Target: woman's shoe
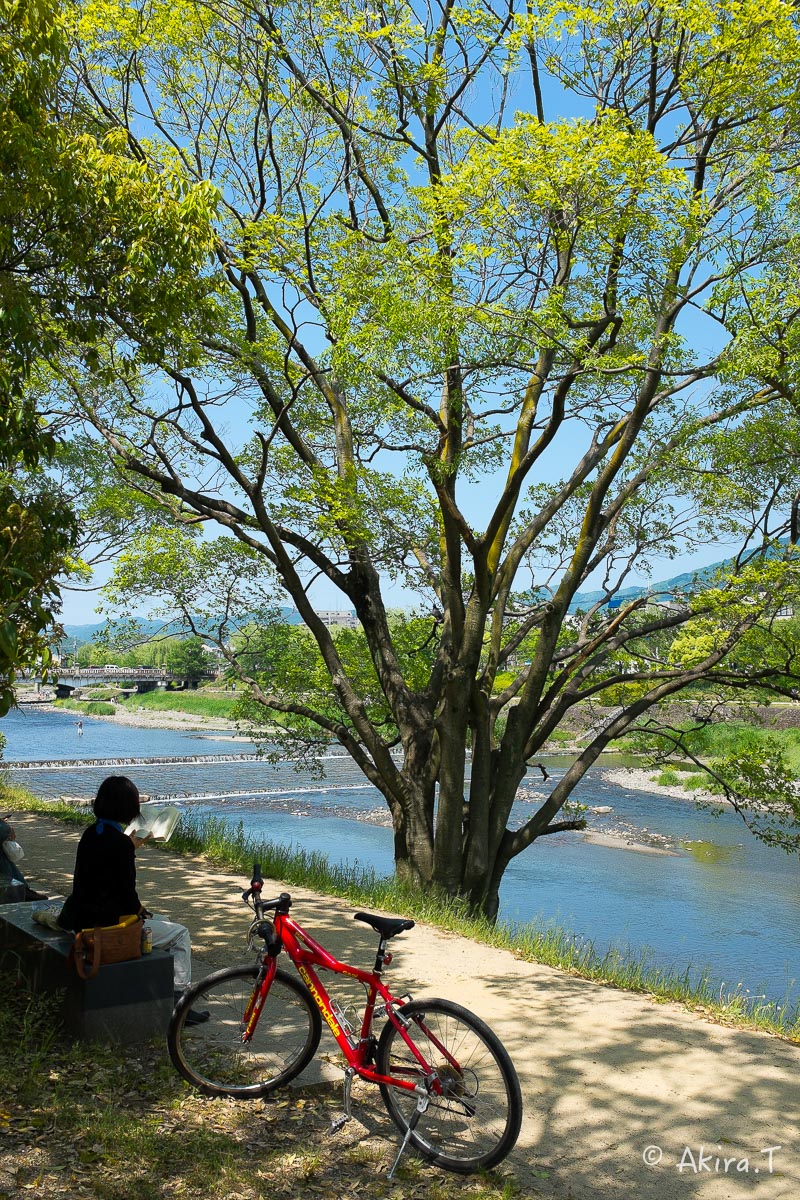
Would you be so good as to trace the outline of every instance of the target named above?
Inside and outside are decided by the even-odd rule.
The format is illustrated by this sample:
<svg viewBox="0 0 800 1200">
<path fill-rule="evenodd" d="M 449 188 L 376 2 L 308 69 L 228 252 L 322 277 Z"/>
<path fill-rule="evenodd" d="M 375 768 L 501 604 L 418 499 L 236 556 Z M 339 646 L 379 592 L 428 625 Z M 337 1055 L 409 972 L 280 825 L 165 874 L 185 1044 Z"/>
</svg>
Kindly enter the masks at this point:
<svg viewBox="0 0 800 1200">
<path fill-rule="evenodd" d="M 207 1010 L 201 1010 L 201 1011 L 190 1009 L 185 1018 L 185 1024 L 189 1026 L 199 1025 L 209 1020 L 211 1013 Z M 174 1000 L 176 1007 L 185 993 L 177 990 L 174 993 Z"/>
<path fill-rule="evenodd" d="M 199 1011 L 190 1009 L 185 1018 L 185 1025 L 190 1026 L 199 1025 L 209 1020 L 210 1016 L 210 1012 L 206 1010 Z"/>
</svg>

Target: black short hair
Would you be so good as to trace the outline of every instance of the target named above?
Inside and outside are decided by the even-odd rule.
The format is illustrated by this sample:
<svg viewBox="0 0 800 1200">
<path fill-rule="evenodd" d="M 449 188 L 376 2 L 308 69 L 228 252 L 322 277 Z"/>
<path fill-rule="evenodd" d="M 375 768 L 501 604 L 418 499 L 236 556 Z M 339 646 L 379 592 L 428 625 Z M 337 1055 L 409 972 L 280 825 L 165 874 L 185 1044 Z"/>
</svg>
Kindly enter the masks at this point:
<svg viewBox="0 0 800 1200">
<path fill-rule="evenodd" d="M 109 776 L 101 783 L 93 804 L 93 811 L 98 818 L 127 824 L 140 813 L 140 796 L 136 785 L 126 776 Z"/>
</svg>

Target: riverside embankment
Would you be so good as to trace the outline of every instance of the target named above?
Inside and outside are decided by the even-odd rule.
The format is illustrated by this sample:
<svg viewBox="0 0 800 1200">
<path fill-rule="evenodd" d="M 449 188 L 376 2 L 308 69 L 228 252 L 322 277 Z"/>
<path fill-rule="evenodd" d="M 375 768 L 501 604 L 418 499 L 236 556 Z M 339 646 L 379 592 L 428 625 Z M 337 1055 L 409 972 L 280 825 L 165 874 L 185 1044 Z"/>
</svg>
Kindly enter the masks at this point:
<svg viewBox="0 0 800 1200">
<path fill-rule="evenodd" d="M 541 928 L 559 927 L 580 946 L 590 942 L 601 955 L 613 945 L 628 959 L 647 954 L 648 965 L 682 973 L 689 966 L 694 982 L 706 971 L 713 991 L 794 1003 L 800 951 L 800 898 L 795 861 L 753 840 L 730 813 L 719 819 L 697 811 L 691 799 L 660 796 L 608 780 L 609 763 L 586 778 L 578 797 L 589 806 L 587 835 L 563 834 L 544 839 L 511 863 L 501 888 L 501 918 L 512 926 L 531 922 Z M 388 875 L 392 872 L 392 841 L 385 804 L 345 755 L 326 758 L 324 778 L 317 778 L 284 760 L 273 764 L 252 756 L 252 749 L 226 732 L 130 728 L 107 721 L 84 722 L 82 736 L 69 712 L 12 712 L 0 725 L 8 734 L 9 777 L 42 797 L 92 796 L 106 773 L 131 774 L 142 792 L 165 799 L 199 815 L 220 818 L 254 838 L 324 854 L 328 860 Z M 547 787 L 538 771 L 531 773 L 511 817 L 524 822 L 545 795 Z M 62 765 L 14 772 L 12 759 L 60 759 Z M 552 780 L 565 769 L 563 760 L 547 760 Z"/>
<path fill-rule="evenodd" d="M 800 1192 L 800 1142 L 797 1113 L 797 1080 L 800 1073 L 800 1048 L 769 1036 L 720 1026 L 675 1006 L 593 984 L 428 926 L 419 926 L 396 942 L 391 982 L 418 995 L 440 995 L 461 1001 L 489 1022 L 509 1049 L 521 1078 L 526 1114 L 519 1143 L 506 1165 L 514 1195 L 562 1200 L 695 1200 L 793 1200 Z M 243 943 L 248 916 L 239 897 L 244 880 L 198 859 L 180 859 L 152 848 L 138 852 L 139 892 L 148 905 L 185 922 L 192 932 L 195 978 L 211 969 L 248 958 Z M 69 887 L 78 832 L 40 815 L 20 815 L 15 822 L 38 883 L 62 895 Z M 366 965 L 374 952 L 370 930 L 356 924 L 346 903 L 302 889 L 293 889 L 296 917 L 334 951 Z M 393 1134 L 375 1095 L 363 1088 L 357 1095 L 357 1119 L 335 1135 L 343 1145 L 375 1145 L 389 1164 L 394 1151 Z M 337 1077 L 338 1067 L 320 1059 L 303 1081 Z"/>
</svg>

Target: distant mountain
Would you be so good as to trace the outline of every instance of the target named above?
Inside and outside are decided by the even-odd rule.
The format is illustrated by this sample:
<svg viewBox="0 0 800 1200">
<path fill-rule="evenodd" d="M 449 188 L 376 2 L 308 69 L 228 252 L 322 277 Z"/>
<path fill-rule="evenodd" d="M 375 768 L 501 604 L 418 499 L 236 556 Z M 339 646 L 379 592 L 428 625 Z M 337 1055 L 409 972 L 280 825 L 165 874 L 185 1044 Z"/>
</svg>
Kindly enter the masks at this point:
<svg viewBox="0 0 800 1200">
<path fill-rule="evenodd" d="M 99 633 L 106 629 L 109 622 L 103 621 L 98 623 L 80 624 L 64 624 L 64 642 L 71 642 L 77 639 L 79 645 L 90 641 Z M 184 631 L 178 624 L 165 626 L 163 621 L 159 621 L 142 618 L 138 618 L 137 623 L 143 634 L 149 637 L 159 633 L 173 633 L 177 635 Z"/>
<path fill-rule="evenodd" d="M 145 637 L 152 637 L 156 635 L 184 637 L 189 636 L 189 630 L 178 621 L 166 623 L 162 621 L 140 617 L 135 619 L 138 627 Z M 83 624 L 63 624 L 65 635 L 61 645 L 72 644 L 76 638 L 79 646 L 93 640 L 97 634 L 105 630 L 111 622 L 103 622 Z M 294 608 L 281 608 L 286 624 L 297 624 L 302 623 L 299 615 Z"/>
<path fill-rule="evenodd" d="M 712 578 L 718 570 L 730 564 L 731 560 L 722 560 L 690 572 L 685 572 L 667 579 L 644 586 L 634 586 L 620 590 L 615 596 L 613 603 L 624 603 L 647 594 L 666 596 L 681 592 Z M 576 593 L 569 608 L 570 613 L 578 609 L 585 610 L 598 602 L 602 602 L 606 594 L 603 590 Z"/>
<path fill-rule="evenodd" d="M 723 560 L 690 572 L 685 572 L 647 586 L 632 586 L 621 590 L 616 596 L 614 602 L 624 603 L 648 593 L 664 595 L 673 595 L 711 577 L 731 560 Z M 105 629 L 107 621 L 93 624 L 64 624 L 65 643 L 70 643 L 77 639 L 79 645 L 92 640 L 96 634 Z M 140 618 L 138 623 L 143 633 L 148 637 L 158 634 L 176 636 L 188 636 L 188 631 L 177 622 L 165 625 L 162 621 Z M 605 593 L 599 590 L 576 593 L 568 611 L 585 610 L 604 599 Z M 295 609 L 284 607 L 281 611 L 287 624 L 299 624 L 303 621 Z"/>
</svg>

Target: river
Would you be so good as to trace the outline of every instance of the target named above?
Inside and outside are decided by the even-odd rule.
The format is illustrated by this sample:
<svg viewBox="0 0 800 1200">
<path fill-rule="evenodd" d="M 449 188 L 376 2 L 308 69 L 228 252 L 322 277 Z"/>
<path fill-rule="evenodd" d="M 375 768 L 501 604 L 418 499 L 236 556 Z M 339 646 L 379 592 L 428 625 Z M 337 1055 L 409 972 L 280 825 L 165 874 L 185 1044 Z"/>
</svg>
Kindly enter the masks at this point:
<svg viewBox="0 0 800 1200">
<path fill-rule="evenodd" d="M 590 815 L 590 830 L 618 838 L 613 846 L 593 844 L 579 834 L 552 835 L 540 841 L 509 865 L 501 890 L 501 919 L 506 922 L 556 925 L 594 943 L 599 952 L 612 945 L 637 954 L 647 948 L 649 963 L 699 973 L 706 970 L 726 993 L 738 988 L 776 1000 L 797 1003 L 800 970 L 800 875 L 797 859 L 757 842 L 732 813 L 716 819 L 686 800 L 622 788 L 604 779 L 602 766 L 585 779 L 575 797 L 593 807 L 611 806 L 611 813 Z M 286 763 L 274 766 L 259 758 L 236 758 L 254 752 L 250 744 L 229 734 L 115 726 L 113 720 L 84 719 L 80 736 L 74 714 L 44 708 L 11 712 L 0 724 L 7 741 L 4 758 L 11 778 L 43 796 L 92 795 L 101 779 L 115 769 L 134 778 L 142 792 L 223 817 L 254 835 L 324 853 L 332 861 L 364 864 L 385 875 L 392 871 L 392 841 L 383 800 L 346 757 L 333 754 L 325 761 L 325 779 L 318 780 Z M 543 794 L 540 772 L 534 771 L 511 817 L 520 824 Z M 140 763 L 112 768 L 108 763 L 127 758 L 195 759 L 200 761 Z M 15 761 L 70 762 L 60 767 L 14 770 Z M 646 853 L 625 846 L 628 838 L 672 853 Z M 546 764 L 556 778 L 566 765 L 555 758 Z"/>
</svg>

